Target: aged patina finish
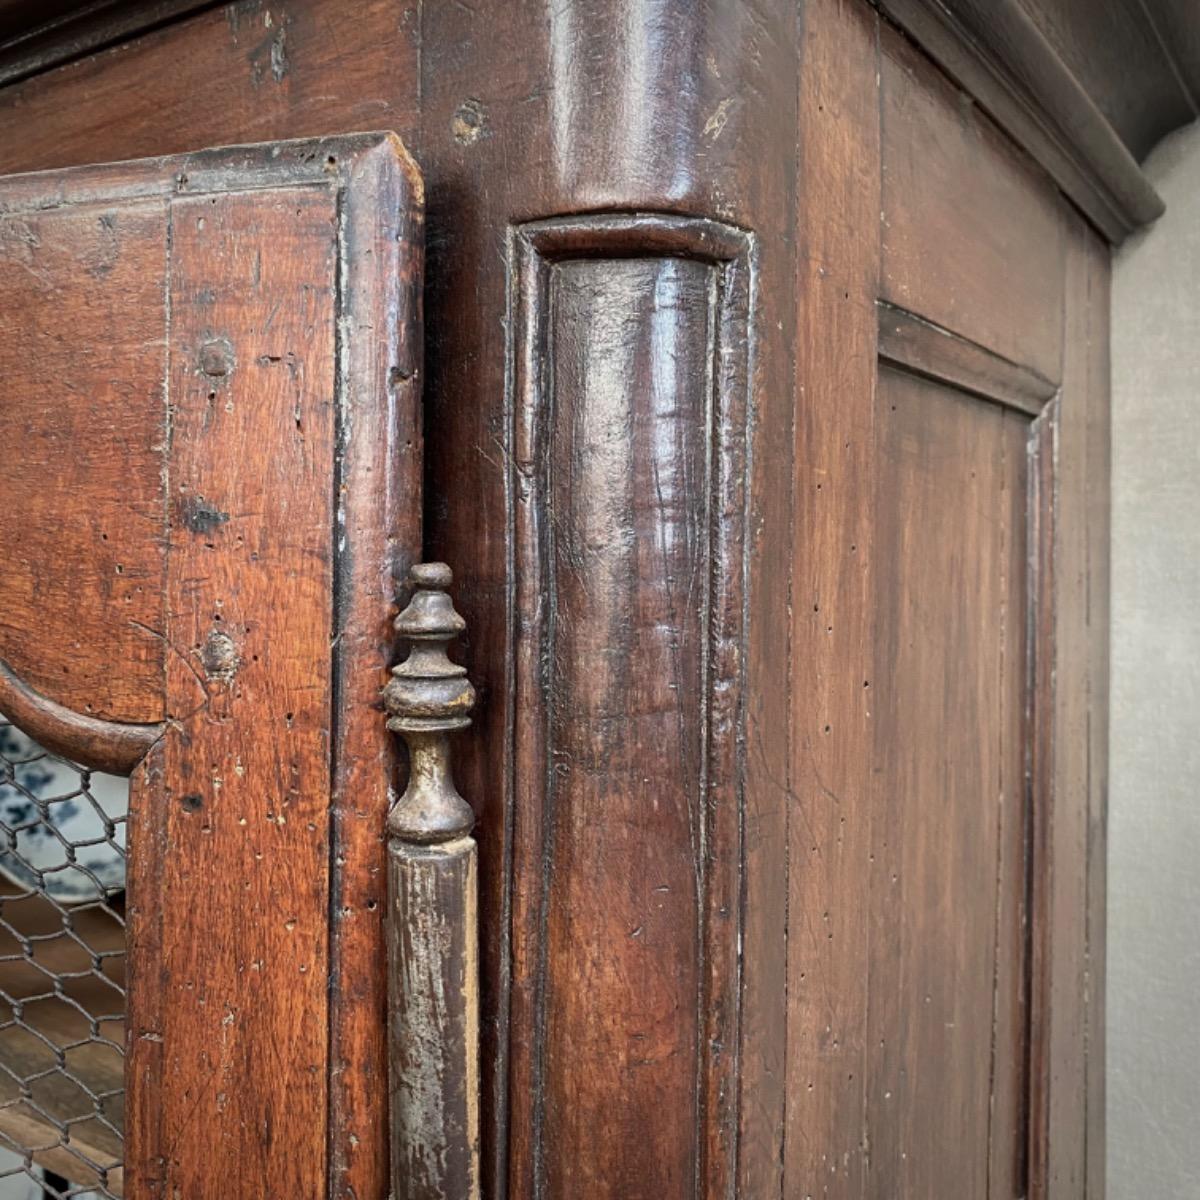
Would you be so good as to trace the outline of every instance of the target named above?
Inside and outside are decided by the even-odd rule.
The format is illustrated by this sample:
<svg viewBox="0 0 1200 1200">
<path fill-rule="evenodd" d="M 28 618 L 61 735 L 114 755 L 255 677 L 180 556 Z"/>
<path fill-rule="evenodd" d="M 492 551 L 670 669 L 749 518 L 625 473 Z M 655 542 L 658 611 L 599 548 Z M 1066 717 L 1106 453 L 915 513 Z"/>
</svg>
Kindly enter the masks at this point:
<svg viewBox="0 0 1200 1200">
<path fill-rule="evenodd" d="M 414 565 L 410 577 L 416 593 L 395 621 L 396 631 L 411 642 L 408 657 L 394 668 L 384 694 L 388 729 L 403 736 L 409 751 L 409 785 L 388 816 L 389 915 L 388 919 L 391 1178 L 393 1200 L 468 1200 L 479 1195 L 479 1147 L 477 851 L 471 836 L 474 813 L 455 788 L 450 768 L 449 733 L 468 727 L 476 696 L 463 668 L 449 660 L 445 645 L 466 629 L 447 592 L 453 577 L 444 563 Z"/>
</svg>

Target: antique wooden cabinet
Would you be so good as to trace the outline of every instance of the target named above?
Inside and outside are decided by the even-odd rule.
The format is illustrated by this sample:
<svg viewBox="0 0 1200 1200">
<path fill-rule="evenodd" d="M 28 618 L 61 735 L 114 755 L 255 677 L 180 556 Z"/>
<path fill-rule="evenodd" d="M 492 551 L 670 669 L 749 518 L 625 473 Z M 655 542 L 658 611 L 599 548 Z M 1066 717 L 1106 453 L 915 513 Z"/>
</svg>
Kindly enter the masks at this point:
<svg viewBox="0 0 1200 1200">
<path fill-rule="evenodd" d="M 1135 160 L 1197 110 L 1200 22 L 1187 4 L 1013 0 L 618 0 L 32 3 L 0 1 L 0 500 L 0 1189 L 157 1200 L 524 1198 L 1102 1198 L 1109 247 L 1160 209 Z M 445 772 L 451 730 L 456 749 L 460 805 Z"/>
</svg>

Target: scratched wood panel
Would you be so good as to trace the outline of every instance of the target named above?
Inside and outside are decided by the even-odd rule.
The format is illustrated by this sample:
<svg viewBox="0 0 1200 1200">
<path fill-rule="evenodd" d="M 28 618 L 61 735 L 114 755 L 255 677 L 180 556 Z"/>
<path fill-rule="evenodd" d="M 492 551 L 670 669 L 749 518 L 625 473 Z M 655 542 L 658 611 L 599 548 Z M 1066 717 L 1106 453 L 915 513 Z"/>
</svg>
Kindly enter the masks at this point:
<svg viewBox="0 0 1200 1200">
<path fill-rule="evenodd" d="M 158 621 L 159 675 L 146 685 L 166 723 L 130 726 L 80 715 L 28 691 L 28 681 L 5 668 L 6 708 L 17 698 L 66 753 L 133 769 L 131 828 L 129 1129 L 130 1195 L 155 1195 L 203 1176 L 219 1189 L 244 1170 L 241 1137 L 258 1149 L 263 1177 L 278 1175 L 276 1129 L 305 1132 L 290 1160 L 298 1179 L 323 1179 L 327 1164 L 342 1191 L 372 1195 L 384 1186 L 387 1158 L 384 1088 L 383 826 L 398 762 L 377 707 L 392 648 L 390 617 L 397 577 L 420 551 L 421 180 L 394 134 L 366 134 L 6 178 L 0 191 L 6 214 L 36 240 L 51 219 L 65 227 L 38 270 L 66 302 L 91 289 L 96 217 L 143 216 L 140 243 L 153 246 L 153 302 L 126 323 L 130 340 L 157 319 L 156 335 L 137 344 L 159 373 L 152 386 L 160 422 L 153 440 L 123 435 L 157 454 L 159 566 L 145 588 Z M 94 651 L 120 686 L 138 675 L 114 650 L 125 615 L 98 613 Z M 91 482 L 98 508 L 138 497 L 140 481 L 108 470 Z M 62 534 L 57 509 L 81 498 L 50 490 L 51 504 L 28 509 L 34 535 Z M 31 663 L 55 657 L 54 629 L 34 628 L 21 644 Z M 72 575 L 86 580 L 110 540 L 102 535 L 79 549 Z M 85 321 L 76 332 L 76 352 L 117 370 Z M 36 312 L 29 325 L 66 343 L 61 320 Z M 59 419 L 44 397 L 27 403 L 31 422 Z M 56 578 L 52 556 L 29 566 L 40 586 Z M 86 427 L 68 448 L 88 464 Z M 137 538 L 139 526 L 127 519 L 112 541 Z M 89 410 L 72 389 L 73 416 L 78 426 Z M 119 324 L 107 297 L 102 333 Z M 119 362 L 136 358 L 115 333 Z M 201 1114 L 204 1138 L 187 1133 Z"/>
<path fill-rule="evenodd" d="M 724 1193 L 731 1184 L 738 1111 L 735 1047 L 740 1030 L 740 951 L 744 614 L 740 603 L 746 521 L 746 306 L 753 279 L 748 239 L 727 225 L 659 216 L 595 217 L 523 225 L 514 251 L 520 300 L 513 349 L 519 360 L 514 454 L 525 481 L 517 525 L 519 604 L 541 617 L 520 630 L 514 682 L 528 733 L 519 749 L 514 959 L 513 1123 L 534 1141 L 513 1163 L 514 1172 L 555 1194 L 580 1180 L 597 1195 Z M 602 1060 L 611 1065 L 602 1078 L 587 1063 Z M 612 864 L 627 864 L 618 887 Z"/>
<path fill-rule="evenodd" d="M 140 1098 L 128 1143 L 127 1186 L 132 1197 L 316 1196 L 326 1187 L 329 835 L 333 492 L 330 473 L 334 455 L 336 200 L 327 189 L 311 188 L 175 199 L 172 204 L 170 382 L 173 410 L 166 617 L 168 730 L 156 759 L 154 789 L 140 788 L 135 824 L 131 925 L 132 1085 Z"/>
<path fill-rule="evenodd" d="M 699 958 L 703 729 L 694 706 L 703 694 L 705 535 L 705 393 L 690 382 L 704 374 L 713 269 L 706 263 L 664 259 L 561 264 L 551 285 L 555 388 L 549 504 L 556 517 L 549 583 L 555 600 L 548 646 L 553 671 L 546 753 L 551 779 L 547 920 L 544 1076 L 550 1195 L 578 1188 L 591 1195 L 682 1197 L 695 1189 Z M 662 556 L 669 562 L 662 579 L 641 564 Z M 603 1061 L 617 1065 L 600 1087 L 593 1064 Z M 666 777 L 653 767 L 663 756 L 680 767 Z M 626 864 L 619 882 L 611 870 L 616 861 Z"/>
<path fill-rule="evenodd" d="M 20 680 L 51 700 L 83 714 L 133 723 L 157 721 L 163 713 L 161 587 L 164 559 L 162 474 L 166 419 L 164 391 L 166 234 L 162 201 L 97 203 L 48 212 L 4 212 L 4 192 L 0 188 L 0 371 L 6 451 L 0 477 L 0 560 L 3 564 L 3 602 L 0 606 L 0 657 Z"/>
</svg>

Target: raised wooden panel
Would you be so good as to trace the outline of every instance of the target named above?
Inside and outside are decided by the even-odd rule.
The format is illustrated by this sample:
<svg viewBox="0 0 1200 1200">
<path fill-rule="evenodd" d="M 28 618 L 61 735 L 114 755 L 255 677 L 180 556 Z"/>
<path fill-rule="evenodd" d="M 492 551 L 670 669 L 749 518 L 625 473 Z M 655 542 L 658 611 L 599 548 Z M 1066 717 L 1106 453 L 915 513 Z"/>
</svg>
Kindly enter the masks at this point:
<svg viewBox="0 0 1200 1200">
<path fill-rule="evenodd" d="M 884 25 L 882 32 L 880 74 L 882 189 L 881 298 L 976 343 L 1013 363 L 1030 367 L 1052 382 L 1061 379 L 1064 226 L 1058 199 L 1049 180 L 1011 146 L 964 92 L 959 91 L 898 34 Z"/>
<path fill-rule="evenodd" d="M 156 722 L 163 716 L 162 681 L 164 653 L 161 588 L 165 558 L 162 474 L 166 434 L 165 378 L 167 310 L 165 293 L 166 225 L 164 200 L 98 202 L 40 212 L 8 211 L 0 197 L 0 376 L 4 380 L 3 417 L 7 449 L 0 477 L 0 556 L 4 602 L 0 607 L 0 660 L 39 694 L 81 714 L 130 723 Z"/>
<path fill-rule="evenodd" d="M 521 227 L 514 247 L 519 295 L 515 391 L 516 531 L 518 599 L 514 922 L 511 1120 L 532 1130 L 532 1160 L 515 1163 L 516 1177 L 543 1194 L 657 1198 L 728 1194 L 736 1113 L 741 866 L 742 558 L 745 532 L 746 328 L 751 249 L 744 235 L 714 223 L 666 217 L 596 218 Z"/>
<path fill-rule="evenodd" d="M 875 485 L 876 635 L 871 690 L 875 734 L 870 879 L 871 946 L 868 1040 L 874 1062 L 867 1085 L 866 1127 L 871 1131 L 871 1196 L 992 1197 L 1019 1195 L 1024 1116 L 1023 966 L 1019 952 L 1027 877 L 1023 852 L 1025 788 L 1027 418 L 901 373 L 883 370 L 878 393 L 879 468 Z M 991 1144 L 996 1129 L 1005 1135 L 993 1168 Z"/>
</svg>

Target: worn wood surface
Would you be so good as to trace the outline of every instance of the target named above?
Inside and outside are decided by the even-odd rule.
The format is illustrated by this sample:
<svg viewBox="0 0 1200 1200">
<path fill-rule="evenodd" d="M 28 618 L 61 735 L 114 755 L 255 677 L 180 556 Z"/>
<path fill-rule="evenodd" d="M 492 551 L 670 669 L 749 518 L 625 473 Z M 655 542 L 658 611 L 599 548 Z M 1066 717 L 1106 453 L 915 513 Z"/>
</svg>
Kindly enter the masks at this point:
<svg viewBox="0 0 1200 1200">
<path fill-rule="evenodd" d="M 142 804 L 130 840 L 139 865 L 131 894 L 131 1012 L 134 1041 L 153 1045 L 153 1067 L 137 1052 L 131 1065 L 137 1087 L 155 1096 L 155 1122 L 130 1129 L 127 1175 L 133 1196 L 226 1197 L 234 1170 L 242 1187 L 283 1194 L 324 1188 L 328 1034 L 329 740 L 333 492 L 308 481 L 328 476 L 335 450 L 334 359 L 336 233 L 334 199 L 325 189 L 283 189 L 266 195 L 190 196 L 172 202 L 170 393 L 174 407 L 170 461 L 169 565 L 165 601 L 169 730 L 163 742 L 161 787 L 152 811 Z M 152 962 L 137 951 L 140 929 L 153 921 L 159 950 Z M 228 515 L 196 526 L 187 516 L 201 505 Z M 153 890 L 146 888 L 148 857 L 156 859 Z"/>
<path fill-rule="evenodd" d="M 337 393 L 340 405 L 340 442 L 333 469 L 337 485 L 336 529 L 343 541 L 331 600 L 336 650 L 333 661 L 331 874 L 329 1171 L 331 1195 L 351 1199 L 383 1193 L 386 1186 L 386 1113 L 378 1101 L 387 1075 L 384 1013 L 387 990 L 381 951 L 385 861 L 382 821 L 397 789 L 397 750 L 378 716 L 378 688 L 393 654 L 392 604 L 397 583 L 420 556 L 423 449 L 419 402 L 422 379 L 423 197 L 421 175 L 397 141 L 389 137 L 368 152 L 341 159 L 346 184 L 340 198 L 341 310 Z"/>
<path fill-rule="evenodd" d="M 1035 416 L 1057 392 L 1057 385 L 1031 369 L 1010 361 L 959 335 L 885 302 L 878 304 L 878 349 L 880 360 L 920 376 L 950 384 L 958 389 Z"/>
<path fill-rule="evenodd" d="M 39 693 L 0 661 L 0 711 L 45 749 L 68 758 L 82 766 L 115 774 L 128 774 L 145 755 L 161 734 L 163 723 L 135 724 L 105 720 L 79 713 Z"/>
<path fill-rule="evenodd" d="M 89 53 L 204 6 L 205 0 L 41 0 L 29 4 L 23 0 L 0 0 L 0 83 L 8 83 Z"/>
<path fill-rule="evenodd" d="M 445 647 L 466 629 L 448 593 L 454 576 L 445 563 L 421 563 L 411 568 L 412 598 L 395 620 L 395 631 L 409 642 L 408 656 L 393 668 L 383 694 L 388 730 L 404 739 L 408 754 L 408 784 L 388 815 L 388 913 L 387 917 L 390 1194 L 396 1200 L 480 1199 L 480 1140 L 478 856 L 472 833 L 474 813 L 453 782 L 451 736 L 468 727 L 477 695 L 462 666 L 451 661 Z"/>
<path fill-rule="evenodd" d="M 1094 898 L 1102 877 L 1087 859 L 1101 845 L 1102 790 L 1085 782 L 1079 764 L 1098 743 L 1077 721 L 1061 744 L 1059 705 L 1081 717 L 1089 675 L 1102 691 L 1103 655 L 1082 609 L 1055 616 L 1062 585 L 1026 568 L 1026 546 L 1059 577 L 1064 556 L 1081 572 L 1089 536 L 1100 546 L 1105 443 L 1101 277 L 1070 266 L 1081 223 L 915 53 L 866 13 L 833 3 L 807 6 L 802 209 L 813 258 L 801 305 L 801 416 L 797 428 L 797 538 L 795 786 L 806 820 L 794 835 L 789 950 L 789 1173 L 804 1194 L 844 1197 L 914 1195 L 1016 1196 L 1056 1179 L 1063 1195 L 1084 1195 L 1083 1146 L 1092 1161 L 1088 1195 L 1099 1195 L 1101 1067 L 1083 1025 L 1098 1039 L 1099 978 L 1084 967 L 1086 923 L 1103 945 Z M 1089 484 L 1045 447 L 1070 370 L 1094 472 Z M 1091 523 L 1049 536 L 1044 525 L 1064 515 L 1046 500 L 1066 489 Z M 1027 888 L 1035 889 L 1033 981 L 1029 981 Z M 881 249 L 860 234 L 881 213 Z M 1035 763 L 1030 797 L 1024 786 L 1026 753 Z M 875 78 L 876 35 L 883 28 L 883 62 Z M 1063 937 L 1061 957 L 1035 939 Z M 1072 799 L 1057 799 L 1066 774 Z"/>
<path fill-rule="evenodd" d="M 129 725 L 74 713 L 35 694 L 15 674 L 8 689 L 68 752 L 129 770 L 140 753 L 131 799 L 127 1195 L 319 1194 L 326 1189 L 331 1162 L 352 1171 L 359 1143 L 380 1179 L 386 1115 L 367 1089 L 384 1081 L 383 824 L 395 778 L 395 754 L 377 716 L 378 692 L 390 654 L 393 577 L 419 550 L 420 428 L 414 400 L 419 373 L 420 180 L 397 139 L 381 134 L 208 153 L 4 180 L 0 204 L 10 222 L 50 210 L 65 221 L 119 208 L 150 215 L 142 240 L 155 246 L 157 328 L 149 416 L 123 427 L 117 446 L 148 446 L 167 462 L 153 469 L 158 521 L 121 523 L 117 545 L 159 555 L 155 579 L 145 585 L 160 662 L 154 698 L 163 723 Z M 40 260 L 33 244 L 30 274 L 63 297 L 83 296 L 92 239 L 83 237 Z M 122 396 L 141 379 L 133 356 L 129 387 L 107 348 L 83 341 L 76 352 Z M 139 494 L 112 470 L 95 473 L 96 508 L 106 513 Z M 54 524 L 32 492 L 23 507 L 31 533 L 49 539 Z M 106 562 L 106 539 L 80 549 L 75 578 Z M 140 670 L 110 651 L 106 668 L 117 690 Z M 94 623 L 123 630 L 125 609 L 111 602 Z M 49 554 L 36 564 L 36 578 L 57 584 Z M 86 420 L 87 406 L 67 404 L 59 421 Z M 355 706 L 339 719 L 335 702 Z"/>
<path fill-rule="evenodd" d="M 872 771 L 874 514 L 861 498 L 870 493 L 875 465 L 875 382 L 878 331 L 880 172 L 877 23 L 870 10 L 832 0 L 810 0 L 802 45 L 800 171 L 805 184 L 797 193 L 796 235 L 809 247 L 798 280 L 795 448 L 796 521 L 791 554 L 796 569 L 792 612 L 791 773 L 793 794 L 789 824 L 787 1094 L 784 1173 L 801 1196 L 863 1197 L 869 1163 L 864 1094 L 873 1050 L 866 1037 L 869 957 L 867 885 L 874 776 Z"/>
<path fill-rule="evenodd" d="M 114 201 L 41 212 L 0 210 L 0 372 L 4 380 L 4 418 L 14 440 L 0 475 L 0 508 L 10 516 L 0 524 L 0 552 L 4 565 L 4 602 L 0 609 L 0 658 L 16 676 L 45 697 L 86 716 L 128 723 L 153 723 L 163 718 L 161 585 L 164 563 L 162 472 L 166 425 L 163 391 L 166 326 L 164 208 L 162 200 Z"/>
<path fill-rule="evenodd" d="M 1076 221 L 1069 230 L 1067 282 L 1067 335 L 1062 394 L 1037 444 L 1042 483 L 1038 494 L 1039 580 L 1032 705 L 1036 721 L 1034 803 L 1038 816 L 1034 857 L 1031 1015 L 1032 1055 L 1030 1196 L 1038 1199 L 1103 1195 L 1104 906 L 1107 717 L 1108 465 L 1108 254 L 1091 231 Z"/>
<path fill-rule="evenodd" d="M 880 7 L 992 114 L 1011 137 L 1038 161 L 1099 227 L 1116 240 L 1161 210 L 1160 202 L 1136 164 L 1165 134 L 1195 118 L 1200 90 L 1200 42 L 1189 0 L 1161 0 L 1152 7 L 1130 0 L 1114 0 L 1098 8 L 1087 0 L 985 3 L 968 0 L 936 5 L 926 0 L 879 0 Z M 12 82 L 111 45 L 206 5 L 200 0 L 100 0 L 99 4 L 69 0 L 5 0 L 0 5 L 0 83 Z"/>
<path fill-rule="evenodd" d="M 529 802 L 516 814 L 516 877 L 526 880 L 514 902 L 515 1025 L 536 1031 L 527 1061 L 515 1060 L 513 1119 L 536 1130 L 530 1161 L 513 1167 L 553 1195 L 575 1186 L 596 1194 L 645 1195 L 723 1194 L 732 1176 L 731 1138 L 739 1017 L 737 934 L 741 900 L 741 763 L 745 490 L 747 308 L 753 270 L 748 239 L 724 225 L 675 218 L 602 218 L 524 226 L 517 234 L 516 414 L 518 603 L 541 617 L 517 634 L 517 706 L 529 719 L 530 737 L 517 749 L 517 779 Z M 657 767 L 664 756 L 678 767 L 666 778 Z M 627 869 L 619 888 L 611 870 L 618 861 Z M 604 1080 L 594 1076 L 599 1061 L 612 1065 Z"/>
<path fill-rule="evenodd" d="M 477 846 L 469 836 L 429 845 L 394 840 L 389 847 L 389 959 L 396 989 L 390 1012 L 390 1049 L 396 1073 L 389 1093 L 392 1112 L 393 1195 L 399 1200 L 440 1200 L 451 1196 L 471 1200 L 479 1198 L 478 945 L 478 909 Z"/>
<path fill-rule="evenodd" d="M 1077 0 L 1043 0 L 1035 5 L 1017 0 L 953 0 L 946 4 L 919 0 L 878 0 L 879 6 L 1029 154 L 1112 241 L 1119 242 L 1134 229 L 1157 218 L 1162 213 L 1162 201 L 1136 162 L 1151 146 L 1130 123 L 1119 121 L 1118 109 L 1162 135 L 1186 119 L 1193 102 L 1188 92 L 1200 78 L 1200 55 L 1187 53 L 1186 38 L 1163 39 L 1168 27 L 1178 31 L 1195 21 L 1184 0 L 1173 0 L 1153 7 L 1119 0 L 1099 6 Z M 1129 50 L 1137 63 L 1123 61 L 1122 70 L 1096 70 L 1097 59 Z M 1049 35 L 1055 24 L 1068 35 L 1067 40 Z M 1158 58 L 1147 74 L 1137 69 Z M 1156 30 L 1155 19 L 1168 21 Z"/>
<path fill-rule="evenodd" d="M 1023 1125 L 1012 1113 L 1023 1079 L 1023 1042 L 1009 1039 L 1024 1010 L 1020 973 L 998 972 L 997 947 L 1019 941 L 1026 876 L 1021 846 L 1024 832 L 1024 726 L 1019 698 L 1024 692 L 1026 419 L 908 376 L 884 370 L 878 381 L 875 564 L 877 587 L 872 690 L 875 784 L 871 821 L 868 1041 L 873 1056 L 865 1102 L 871 1150 L 869 1196 L 1014 1196 L 1022 1182 L 1014 1173 Z M 991 1173 L 993 1117 L 1003 1117 L 1011 1142 L 994 1155 L 1002 1174 Z"/>
<path fill-rule="evenodd" d="M 205 147 L 391 128 L 410 146 L 417 124 L 417 56 L 413 14 L 384 0 L 356 4 L 351 17 L 337 0 L 306 0 L 285 4 L 250 0 L 217 7 L 0 91 L 0 171 L 9 172 L 186 152 Z M 219 102 L 197 104 L 198 98 L 212 95 L 219 82 Z"/>
<path fill-rule="evenodd" d="M 215 9 L 0 93 L 13 133 L 0 130 L 0 166 L 47 166 L 225 141 L 391 124 L 417 154 L 430 181 L 426 483 L 429 551 L 456 564 L 471 632 L 462 649 L 481 690 L 478 723 L 463 745 L 462 786 L 479 807 L 484 1188 L 490 1196 L 550 1195 L 590 1170 L 588 1191 L 677 1189 L 691 1171 L 713 1190 L 858 1198 L 887 1193 L 882 1162 L 928 1135 L 934 1112 L 890 1128 L 887 1106 L 926 1095 L 942 1071 L 933 1027 L 906 1018 L 870 972 L 919 968 L 947 1006 L 957 997 L 958 961 L 921 935 L 993 928 L 991 948 L 953 944 L 1014 982 L 995 1011 L 996 1062 L 1022 1056 L 1013 830 L 979 773 L 1007 758 L 1023 714 L 1012 688 L 982 699 L 970 690 L 998 644 L 997 607 L 1015 607 L 1016 488 L 1004 492 L 990 524 L 974 509 L 945 515 L 946 543 L 920 542 L 931 562 L 961 556 L 979 587 L 944 586 L 942 617 L 979 616 L 978 637 L 965 641 L 954 737 L 973 784 L 949 796 L 931 766 L 937 737 L 911 713 L 888 708 L 892 736 L 879 733 L 880 637 L 901 615 L 904 530 L 878 488 L 897 479 L 876 388 L 877 358 L 905 359 L 904 387 L 973 414 L 930 488 L 962 475 L 961 448 L 985 458 L 983 428 L 1014 428 L 1068 381 L 1074 349 L 1097 339 L 1070 314 L 1071 209 L 970 103 L 867 5 L 827 0 L 686 5 L 676 0 L 402 8 L 299 0 Z M 633 1072 L 634 1048 L 618 1041 L 654 1003 L 670 1012 L 703 963 L 702 989 L 714 986 L 692 902 L 659 913 L 662 954 L 639 991 L 629 978 L 640 948 L 618 941 L 620 903 L 636 897 L 628 861 L 677 867 L 695 858 L 678 805 L 694 777 L 694 756 L 633 744 L 651 782 L 634 791 L 637 763 L 609 757 L 613 788 L 543 751 L 513 666 L 549 620 L 544 598 L 519 588 L 523 522 L 537 516 L 557 541 L 570 673 L 548 676 L 554 736 L 574 749 L 615 736 L 608 713 L 663 718 L 662 681 L 631 653 L 646 640 L 673 681 L 696 675 L 688 657 L 706 621 L 697 613 L 658 620 L 681 565 L 717 561 L 711 547 L 690 542 L 705 492 L 683 469 L 715 428 L 698 406 L 697 316 L 670 308 L 672 294 L 718 310 L 692 273 L 695 256 L 647 239 L 660 213 L 712 219 L 753 235 L 756 272 L 746 348 L 750 426 L 746 457 L 744 620 L 739 828 L 708 860 L 709 880 L 740 877 L 737 1039 L 707 1049 L 737 1081 L 712 1091 L 664 1058 Z M 337 824 L 359 867 L 334 866 L 346 927 L 329 949 L 335 966 L 330 1192 L 345 1200 L 383 1193 L 387 1159 L 379 1091 L 382 964 L 374 806 L 353 803 L 382 751 L 365 730 L 343 758 Z M 511 456 L 520 364 L 509 357 L 520 316 L 512 230 L 595 212 L 651 215 L 628 251 L 588 250 L 556 282 L 581 347 L 596 339 L 581 313 L 629 307 L 612 346 L 581 357 L 562 383 L 576 399 L 553 417 L 532 474 Z M 1000 1071 L 988 1128 L 980 1127 L 980 1095 L 994 1090 L 960 1031 L 945 1044 L 973 1075 L 957 1082 L 971 1139 L 940 1166 L 925 1154 L 900 1170 L 932 1187 L 977 1190 L 982 1169 L 997 1196 L 1022 1175 L 1023 1087 Z M 909 820 L 907 907 L 884 908 L 871 855 L 905 793 L 889 790 L 883 764 L 907 764 L 962 831 L 971 794 L 990 815 L 961 850 Z M 636 457 L 612 464 L 615 490 L 590 486 L 570 447 L 589 444 L 588 416 L 626 405 L 678 440 L 637 441 L 635 424 L 609 427 Z M 886 1056 L 867 1031 L 881 1021 L 927 1052 L 905 1095 L 884 1100 Z M 1089 1067 L 1087 1106 L 1053 1100 L 1067 1157 L 1089 1121 L 1086 1154 L 1097 1161 L 1099 1074 Z M 1096 624 L 1061 653 L 1057 678 L 1079 678 L 1090 655 L 1093 696 L 1104 688 Z M 615 1052 L 607 1069 L 538 1056 L 556 1030 Z M 900 310 L 907 331 L 937 326 L 954 352 L 931 355 L 929 339 L 880 339 L 882 298 Z M 960 862 L 938 870 L 938 853 L 976 858 L 994 850 L 993 891 L 968 889 Z M 564 799 L 545 814 L 556 835 L 543 862 L 520 835 L 541 818 L 542 793 Z M 658 740 L 685 746 L 700 704 L 682 688 L 670 697 L 685 719 Z M 553 476 L 554 512 L 523 509 L 522 489 L 547 469 Z M 377 686 L 371 638 L 337 688 Z M 607 1135 L 624 1119 L 598 1103 L 620 1092 L 620 1106 L 648 1117 L 620 1144 Z M 1089 503 L 1103 491 L 1103 429 L 1091 423 Z M 594 949 L 593 1024 L 570 976 L 587 956 Z M 577 529 L 614 531 L 577 563 L 562 554 Z M 631 680 L 619 710 L 593 701 L 616 668 Z M 995 743 L 967 751 L 962 729 L 995 717 Z M 961 991 L 971 1027 L 981 1028 L 982 987 L 974 979 Z M 598 621 L 620 632 L 608 659 L 591 654 Z M 666 551 L 633 538 L 657 510 Z M 1100 957 L 1097 875 L 1084 893 Z M 1068 1013 L 1047 1045 L 1078 1046 Z M 935 662 L 951 653 L 909 614 Z M 1101 845 L 1100 804 L 1090 790 L 1092 853 Z M 669 464 L 661 501 L 642 469 Z M 1097 978 L 1084 978 L 1094 1048 Z M 679 1010 L 689 1036 L 713 1010 Z M 547 911 L 545 935 L 531 918 L 548 895 L 564 903 Z M 1084 1059 L 1065 1047 L 1056 1061 L 1077 1075 Z M 1093 562 L 1100 562 L 1100 518 L 1088 525 Z M 358 721 L 359 704 L 346 702 L 334 728 Z M 544 997 L 555 997 L 557 1025 L 540 1023 Z M 1057 937 L 1079 934 L 1061 903 Z M 1055 984 L 1059 1005 L 1080 1002 L 1070 986 Z M 663 1022 L 647 1040 L 675 1048 Z M 1088 743 L 1098 781 L 1102 742 Z M 1023 410 L 997 417 L 989 399 Z M 963 546 L 979 530 L 979 562 Z"/>
</svg>

